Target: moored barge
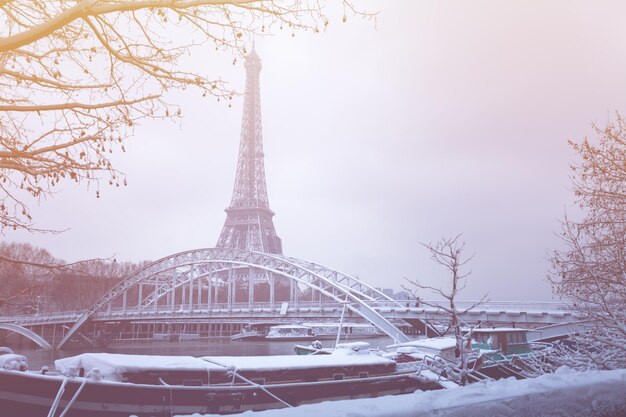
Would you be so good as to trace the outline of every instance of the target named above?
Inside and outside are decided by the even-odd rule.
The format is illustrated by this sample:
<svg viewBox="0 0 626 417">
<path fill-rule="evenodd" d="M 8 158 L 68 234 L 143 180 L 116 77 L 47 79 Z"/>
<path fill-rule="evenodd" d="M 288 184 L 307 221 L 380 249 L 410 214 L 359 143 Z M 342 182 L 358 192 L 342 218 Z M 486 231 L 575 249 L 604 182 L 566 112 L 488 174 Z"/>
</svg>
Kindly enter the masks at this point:
<svg viewBox="0 0 626 417">
<path fill-rule="evenodd" d="M 88 353 L 55 361 L 56 373 L 0 369 L 0 408 L 3 417 L 46 417 L 53 409 L 59 416 L 67 409 L 65 417 L 145 417 L 200 413 L 215 414 L 227 414 L 286 407 L 323 401 L 409 393 L 419 389 L 424 390 L 442 388 L 439 384 L 416 375 L 414 371 L 398 371 L 394 361 L 371 354 L 345 354 L 341 352 L 333 355 L 229 357 L 156 356 Z"/>
</svg>

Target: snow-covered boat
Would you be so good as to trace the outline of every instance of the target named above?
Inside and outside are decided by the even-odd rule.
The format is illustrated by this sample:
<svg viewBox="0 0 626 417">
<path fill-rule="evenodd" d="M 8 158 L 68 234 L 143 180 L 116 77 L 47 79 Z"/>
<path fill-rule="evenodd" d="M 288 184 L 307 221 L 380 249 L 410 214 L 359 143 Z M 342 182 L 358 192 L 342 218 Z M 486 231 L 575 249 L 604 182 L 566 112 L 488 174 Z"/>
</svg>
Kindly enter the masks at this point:
<svg viewBox="0 0 626 417">
<path fill-rule="evenodd" d="M 528 362 L 537 360 L 541 361 L 549 351 L 550 343 L 529 343 L 526 336 L 529 330 L 525 329 L 499 327 L 501 328 L 475 328 L 471 330 L 471 348 L 468 359 L 468 368 L 476 377 L 472 381 L 476 381 L 486 378 L 498 379 L 512 376 L 519 379 L 532 376 L 532 367 L 528 366 Z M 448 373 L 459 369 L 460 364 L 459 351 L 455 337 L 435 337 L 416 340 L 387 346 L 387 352 L 382 355 L 399 363 L 420 362 L 423 367 Z"/>
<path fill-rule="evenodd" d="M 342 350 L 340 349 L 350 350 L 354 352 L 369 353 L 370 349 L 370 344 L 366 342 L 359 342 L 339 343 L 334 348 L 324 347 L 319 340 L 315 340 L 309 345 L 303 345 L 295 344 L 294 350 L 297 355 L 326 355 L 335 353 L 336 350 Z"/>
<path fill-rule="evenodd" d="M 295 324 L 285 324 L 273 325 L 265 323 L 252 323 L 243 328 L 242 332 L 232 336 L 230 340 L 256 340 L 279 341 L 290 341 L 313 340 L 315 336 L 311 327 L 305 325 Z"/>
<path fill-rule="evenodd" d="M 518 379 L 533 376 L 529 366 L 529 362 L 536 361 L 543 361 L 552 349 L 552 343 L 532 342 L 527 341 L 528 329 L 499 327 L 500 328 L 477 328 L 472 330 L 472 348 L 478 350 L 481 355 L 481 364 L 480 371 L 486 375 L 495 379 L 513 376 Z"/>
<path fill-rule="evenodd" d="M 495 361 L 507 360 L 511 359 L 514 355 L 523 357 L 532 354 L 534 351 L 551 346 L 547 343 L 529 343 L 527 337 L 528 329 L 498 327 L 500 328 L 477 328 L 472 330 L 472 347 L 476 349 L 480 349 L 483 354 Z"/>
<path fill-rule="evenodd" d="M 425 356 L 440 357 L 449 361 L 453 361 L 457 359 L 456 351 L 456 339 L 453 337 L 436 337 L 434 338 L 427 338 L 415 340 L 407 342 L 394 344 L 387 346 L 388 353 L 384 354 L 385 357 L 395 360 L 397 362 L 408 362 L 422 360 Z"/>
<path fill-rule="evenodd" d="M 296 344 L 294 347 L 294 352 L 298 355 L 324 355 L 331 354 L 334 350 L 333 348 L 325 347 L 322 345 L 320 341 L 316 340 L 308 345 L 304 345 Z"/>
<path fill-rule="evenodd" d="M 56 372 L 42 372 L 24 371 L 24 357 L 17 357 L 0 371 L 0 414 L 4 417 L 44 417 L 50 415 L 60 415 L 67 409 L 66 417 L 127 417 L 131 415 L 143 417 L 199 413 L 225 414 L 285 407 L 321 401 L 409 393 L 416 390 L 439 389 L 441 385 L 410 372 L 399 371 L 394 361 L 364 352 L 356 352 L 349 349 L 339 349 L 332 355 L 237 357 L 217 357 L 159 356 L 88 353 L 55 361 Z"/>
<path fill-rule="evenodd" d="M 338 334 L 341 340 L 350 339 L 359 339 L 380 337 L 380 336 L 384 335 L 378 328 L 368 323 L 359 323 L 345 322 L 340 324 L 338 323 L 310 323 L 308 322 L 303 324 L 312 329 L 316 339 L 321 340 L 335 340 Z"/>
<path fill-rule="evenodd" d="M 312 329 L 308 326 L 304 325 L 289 324 L 287 325 L 279 325 L 270 327 L 263 340 L 274 341 L 282 341 L 311 340 L 315 339 L 315 335 Z"/>
<path fill-rule="evenodd" d="M 276 340 L 334 340 L 339 335 L 341 340 L 350 339 L 359 339 L 377 337 L 382 335 L 379 329 L 372 325 L 367 323 L 306 323 L 293 324 L 250 323 L 243 328 L 241 332 L 232 336 L 230 340 L 265 340 L 269 341 Z"/>
<path fill-rule="evenodd" d="M 243 327 L 241 332 L 231 336 L 231 340 L 263 340 L 267 334 L 270 327 L 280 324 L 273 322 L 255 322 L 247 324 Z"/>
</svg>

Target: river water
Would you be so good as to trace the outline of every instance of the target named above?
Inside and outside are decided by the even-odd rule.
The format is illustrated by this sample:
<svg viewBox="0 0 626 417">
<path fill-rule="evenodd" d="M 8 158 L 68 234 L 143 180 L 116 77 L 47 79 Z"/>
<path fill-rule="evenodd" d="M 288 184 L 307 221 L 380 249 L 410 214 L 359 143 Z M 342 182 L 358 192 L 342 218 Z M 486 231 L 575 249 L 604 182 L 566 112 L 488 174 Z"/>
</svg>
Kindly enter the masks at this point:
<svg viewBox="0 0 626 417">
<path fill-rule="evenodd" d="M 48 366 L 52 371 L 55 360 L 88 352 L 100 352 L 148 355 L 182 355 L 199 357 L 200 356 L 259 356 L 295 354 L 293 349 L 296 343 L 305 344 L 309 342 L 279 341 L 232 341 L 228 338 L 211 338 L 198 341 L 178 341 L 172 342 L 162 341 L 116 342 L 104 349 L 99 350 L 87 349 L 68 349 L 53 351 L 48 351 L 41 349 L 21 349 L 15 352 L 24 355 L 28 358 L 30 370 L 39 370 L 43 366 Z M 393 339 L 386 337 L 366 339 L 372 348 L 382 348 L 393 343 Z M 327 347 L 331 347 L 335 341 L 327 340 L 322 342 Z"/>
</svg>

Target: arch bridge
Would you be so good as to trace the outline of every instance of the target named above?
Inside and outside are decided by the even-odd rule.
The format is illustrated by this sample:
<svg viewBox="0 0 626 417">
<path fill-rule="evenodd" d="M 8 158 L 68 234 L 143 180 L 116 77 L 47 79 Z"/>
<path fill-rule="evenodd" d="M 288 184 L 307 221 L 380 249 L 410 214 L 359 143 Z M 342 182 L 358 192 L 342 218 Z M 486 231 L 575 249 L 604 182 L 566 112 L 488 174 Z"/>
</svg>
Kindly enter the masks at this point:
<svg viewBox="0 0 626 417">
<path fill-rule="evenodd" d="M 53 348 L 53 346 L 41 336 L 33 331 L 17 324 L 11 323 L 0 323 L 0 329 L 19 334 L 23 336 L 32 341 L 42 348 L 48 350 Z"/>
<path fill-rule="evenodd" d="M 70 340 L 78 335 L 89 321 L 108 314 L 115 308 L 138 313 L 144 312 L 173 311 L 198 308 L 211 310 L 212 306 L 225 301 L 230 304 L 247 300 L 251 306 L 261 297 L 273 308 L 276 303 L 296 303 L 300 300 L 323 303 L 341 303 L 350 311 L 370 322 L 395 340 L 408 341 L 408 337 L 371 305 L 381 301 L 397 304 L 394 300 L 370 286 L 355 278 L 335 270 L 307 261 L 278 255 L 235 249 L 212 248 L 187 251 L 169 256 L 156 261 L 137 271 L 117 285 L 80 316 L 64 335 L 56 347 L 61 348 Z"/>
<path fill-rule="evenodd" d="M 243 324 L 251 322 L 279 323 L 301 320 L 319 321 L 338 320 L 344 307 L 348 316 L 359 316 L 375 325 L 394 339 L 402 341 L 409 339 L 394 323 L 399 323 L 403 330 L 412 333 L 437 334 L 429 330 L 431 323 L 446 322 L 450 318 L 438 305 L 439 301 L 424 302 L 420 305 L 404 301 L 400 303 L 353 277 L 318 264 L 284 256 L 232 249 L 200 249 L 175 254 L 156 261 L 135 272 L 113 288 L 88 310 L 31 316 L 0 318 L 4 330 L 24 336 L 45 348 L 65 346 L 70 340 L 83 340 L 94 346 L 105 345 L 115 338 L 152 338 L 156 335 L 175 335 L 189 332 L 225 336 L 238 331 Z M 457 301 L 458 309 L 467 309 L 461 318 L 467 322 L 504 323 L 530 328 L 541 325 L 572 322 L 580 319 L 569 303 L 507 302 L 486 302 L 479 305 L 470 301 Z"/>
</svg>

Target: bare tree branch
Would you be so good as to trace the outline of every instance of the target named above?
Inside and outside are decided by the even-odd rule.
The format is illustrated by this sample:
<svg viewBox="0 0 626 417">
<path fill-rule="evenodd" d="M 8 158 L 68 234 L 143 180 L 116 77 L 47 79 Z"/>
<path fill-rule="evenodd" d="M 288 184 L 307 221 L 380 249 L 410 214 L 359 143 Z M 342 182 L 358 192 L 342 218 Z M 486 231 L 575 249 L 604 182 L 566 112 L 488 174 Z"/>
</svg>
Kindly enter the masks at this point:
<svg viewBox="0 0 626 417">
<path fill-rule="evenodd" d="M 469 334 L 464 335 L 461 328 L 462 319 L 459 317 L 486 301 L 486 294 L 480 300 L 464 310 L 459 310 L 456 304 L 456 297 L 465 287 L 464 279 L 469 276 L 470 272 L 463 272 L 462 268 L 467 265 L 474 255 L 464 258 L 463 253 L 466 244 L 460 241 L 461 235 L 452 238 L 446 238 L 434 243 L 422 244 L 429 252 L 432 260 L 446 269 L 450 274 L 450 280 L 451 288 L 447 290 L 422 284 L 416 280 L 405 279 L 410 285 L 409 287 L 403 286 L 414 298 L 419 299 L 421 303 L 440 310 L 444 312 L 449 316 L 450 324 L 448 329 L 453 331 L 457 346 L 456 350 L 460 365 L 459 383 L 466 384 L 469 371 L 468 365 L 470 350 L 471 329 Z M 448 302 L 448 306 L 424 301 L 418 297 L 418 290 L 425 290 L 435 293 Z"/>
<path fill-rule="evenodd" d="M 585 139 L 580 143 L 569 142 L 579 159 L 571 165 L 573 190 L 579 206 L 584 212 L 582 219 L 576 221 L 565 214 L 560 235 L 564 248 L 552 253 L 552 268 L 548 278 L 556 293 L 573 301 L 582 316 L 595 325 L 592 333 L 578 337 L 579 348 L 575 352 L 585 356 L 587 361 L 577 358 L 578 363 L 600 368 L 626 367 L 626 296 L 626 123 L 618 113 L 615 120 L 602 129 L 594 126 L 598 140 Z M 622 360 L 617 360 L 614 354 L 616 348 L 621 354 Z M 601 352 L 607 352 L 606 359 L 601 359 Z"/>
</svg>

